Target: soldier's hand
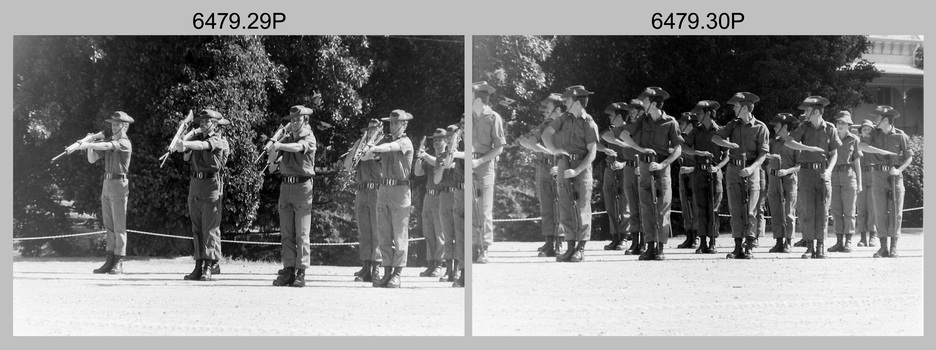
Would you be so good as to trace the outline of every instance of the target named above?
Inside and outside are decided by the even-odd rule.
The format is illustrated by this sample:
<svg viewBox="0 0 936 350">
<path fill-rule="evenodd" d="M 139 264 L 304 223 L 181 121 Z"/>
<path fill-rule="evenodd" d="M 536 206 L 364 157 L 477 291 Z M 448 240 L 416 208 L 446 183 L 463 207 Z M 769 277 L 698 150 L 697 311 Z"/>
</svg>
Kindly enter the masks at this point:
<svg viewBox="0 0 936 350">
<path fill-rule="evenodd" d="M 682 174 L 689 174 L 693 172 L 695 168 L 691 167 L 680 167 L 679 173 Z"/>
<path fill-rule="evenodd" d="M 889 174 L 893 176 L 897 176 L 901 174 L 900 170 L 896 167 L 892 167 L 889 171 Z"/>
<path fill-rule="evenodd" d="M 884 150 L 885 154 L 885 155 L 890 156 L 897 156 L 897 154 L 893 152 Z"/>
<path fill-rule="evenodd" d="M 554 166 L 550 168 L 550 173 L 552 176 L 556 176 L 558 173 L 558 167 L 556 166 Z"/>
<path fill-rule="evenodd" d="M 472 159 L 472 168 L 476 168 L 481 164 L 480 159 Z"/>
<path fill-rule="evenodd" d="M 428 154 L 423 150 L 418 150 L 417 155 L 418 158 L 422 158 L 426 156 Z"/>
<path fill-rule="evenodd" d="M 612 157 L 616 157 L 617 155 L 617 154 L 613 149 L 609 148 L 605 148 L 604 153 L 609 156 Z"/>
<path fill-rule="evenodd" d="M 787 171 L 784 169 L 781 169 L 777 170 L 777 176 L 779 177 L 783 177 L 787 175 Z"/>
<path fill-rule="evenodd" d="M 740 170 L 739 175 L 742 177 L 746 177 L 750 176 L 753 172 L 753 170 L 748 167 L 746 167 Z"/>
<path fill-rule="evenodd" d="M 177 152 L 182 152 L 184 151 L 184 147 L 181 139 L 177 139 L 175 143 L 173 145 L 173 150 Z"/>
<path fill-rule="evenodd" d="M 780 159 L 780 156 L 777 154 L 768 153 L 766 156 L 766 158 L 773 159 Z"/>
<path fill-rule="evenodd" d="M 657 155 L 656 154 L 655 150 L 648 148 L 642 148 L 641 151 L 641 153 L 653 156 Z"/>
<path fill-rule="evenodd" d="M 615 161 L 611 163 L 611 169 L 615 171 L 618 170 L 622 169 L 624 167 L 624 163 Z"/>
<path fill-rule="evenodd" d="M 567 152 L 561 149 L 558 149 L 554 152 L 552 153 L 555 155 L 560 155 L 569 156 L 571 155 Z"/>
<path fill-rule="evenodd" d="M 640 176 L 641 170 L 640 172 L 640 167 L 636 167 L 635 170 L 635 174 L 636 176 Z"/>
<path fill-rule="evenodd" d="M 727 146 L 725 147 L 731 149 L 736 149 L 740 147 L 738 144 L 730 142 L 726 142 Z"/>
<path fill-rule="evenodd" d="M 712 153 L 711 153 L 707 151 L 696 151 L 696 155 L 698 156 L 707 157 L 713 157 Z"/>
<path fill-rule="evenodd" d="M 574 178 L 576 175 L 577 177 L 577 172 L 573 169 L 566 169 L 563 174 L 564 178 Z"/>
<path fill-rule="evenodd" d="M 651 162 L 648 167 L 649 170 L 652 171 L 656 171 L 664 169 L 665 167 L 663 164 L 655 162 Z"/>
<path fill-rule="evenodd" d="M 718 172 L 720 168 L 717 167 L 713 165 L 707 168 L 708 172 L 713 173 L 714 173 Z"/>
</svg>

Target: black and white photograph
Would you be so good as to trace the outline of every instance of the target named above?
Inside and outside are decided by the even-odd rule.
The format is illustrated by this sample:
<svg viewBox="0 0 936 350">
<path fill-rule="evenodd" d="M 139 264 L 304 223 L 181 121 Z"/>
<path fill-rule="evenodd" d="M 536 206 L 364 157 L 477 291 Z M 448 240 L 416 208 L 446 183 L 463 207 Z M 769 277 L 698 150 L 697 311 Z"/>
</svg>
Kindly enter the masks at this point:
<svg viewBox="0 0 936 350">
<path fill-rule="evenodd" d="M 464 157 L 465 37 L 412 35 L 80 36 L 17 35 L 13 37 L 12 177 L 13 181 L 12 335 L 17 336 L 276 336 L 460 336 L 465 335 Z"/>
<path fill-rule="evenodd" d="M 639 336 L 872 336 L 923 335 L 923 35 L 759 36 L 755 35 L 651 36 L 476 35 L 472 37 L 473 196 L 472 334 L 482 336 Z"/>
</svg>

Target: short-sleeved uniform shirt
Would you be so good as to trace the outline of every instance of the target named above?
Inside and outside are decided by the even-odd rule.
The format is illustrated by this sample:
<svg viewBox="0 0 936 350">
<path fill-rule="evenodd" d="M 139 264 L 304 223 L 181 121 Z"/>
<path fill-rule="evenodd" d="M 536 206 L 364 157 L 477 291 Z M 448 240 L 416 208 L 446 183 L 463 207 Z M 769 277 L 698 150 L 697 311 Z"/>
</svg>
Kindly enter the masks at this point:
<svg viewBox="0 0 936 350">
<path fill-rule="evenodd" d="M 879 159 L 877 154 L 871 153 L 863 153 L 862 155 L 861 162 L 863 167 L 870 165 L 880 164 Z M 866 136 L 860 136 L 860 142 L 870 145 L 872 144 L 871 135 Z M 872 132 L 873 134 L 873 129 Z"/>
<path fill-rule="evenodd" d="M 104 166 L 105 172 L 113 174 L 127 174 L 131 158 L 132 148 L 130 140 L 125 136 L 124 136 L 116 140 L 109 141 L 113 148 L 110 150 L 105 151 L 97 150 L 93 151 L 100 157 L 103 157 L 105 161 Z"/>
<path fill-rule="evenodd" d="M 555 132 L 553 139 L 554 146 L 571 154 L 584 154 L 588 153 L 588 144 L 598 142 L 598 128 L 592 117 L 583 111 L 581 116 L 576 117 L 573 113 L 565 113 L 552 121 L 549 125 Z"/>
<path fill-rule="evenodd" d="M 390 136 L 386 137 L 382 143 L 394 142 L 400 144 L 401 151 L 386 152 L 382 153 L 380 161 L 381 169 L 381 174 L 383 179 L 403 180 L 408 180 L 410 175 L 410 169 L 412 169 L 413 155 L 414 152 L 411 140 L 404 134 L 398 138 L 391 140 Z"/>
<path fill-rule="evenodd" d="M 622 147 L 616 144 L 613 144 L 609 142 L 604 141 L 606 147 L 616 152 L 617 156 L 615 157 L 605 157 L 605 163 L 609 168 L 614 161 L 621 161 L 625 160 L 624 156 L 624 152 L 628 149 L 633 150 L 629 147 Z M 613 127 L 608 130 L 613 136 L 615 127 Z"/>
<path fill-rule="evenodd" d="M 863 157 L 863 153 L 858 149 L 859 139 L 857 136 L 851 133 L 847 133 L 846 136 L 840 139 L 842 144 L 838 147 L 837 154 L 836 165 L 853 164 L 856 159 Z"/>
<path fill-rule="evenodd" d="M 455 163 L 455 168 L 444 169 L 443 172 L 442 178 L 439 183 L 438 186 L 442 188 L 449 187 L 453 187 L 457 185 L 455 178 L 457 170 L 458 164 L 456 158 Z M 435 167 L 439 167 L 443 166 L 444 161 L 444 157 L 437 157 Z M 429 182 L 435 182 L 430 179 Z"/>
<path fill-rule="evenodd" d="M 909 157 L 914 156 L 913 151 L 909 149 L 909 137 L 903 131 L 893 127 L 890 133 L 884 133 L 881 129 L 876 129 L 871 132 L 871 146 L 884 150 L 896 153 L 898 156 L 893 156 L 877 155 L 879 165 L 899 166 Z"/>
<path fill-rule="evenodd" d="M 546 118 L 544 121 L 535 127 L 523 137 L 534 137 L 537 143 L 546 147 L 542 139 L 542 132 L 550 125 L 554 118 Z M 553 157 L 552 155 L 543 153 L 537 152 L 537 159 L 541 161 L 549 157 Z"/>
<path fill-rule="evenodd" d="M 802 124 L 790 134 L 790 138 L 807 146 L 812 146 L 821 148 L 824 152 L 802 152 L 800 157 L 802 162 L 807 163 L 825 162 L 833 150 L 837 150 L 842 144 L 834 125 L 824 120 L 818 127 L 811 122 L 807 122 Z"/>
<path fill-rule="evenodd" d="M 499 114 L 486 108 L 482 115 L 473 115 L 473 152 L 483 154 L 488 152 L 495 148 L 506 145 L 506 140 L 503 121 Z"/>
<path fill-rule="evenodd" d="M 773 169 L 778 170 L 791 168 L 798 165 L 801 151 L 791 149 L 785 145 L 785 139 L 779 137 L 775 137 L 769 141 L 770 153 L 779 155 L 781 160 L 770 159 L 768 160 L 766 169 L 770 170 Z"/>
<path fill-rule="evenodd" d="M 713 158 L 705 159 L 709 157 L 696 156 L 694 160 L 698 163 L 706 163 L 704 162 L 716 163 L 723 158 L 723 148 L 712 142 L 712 138 L 721 127 L 713 122 L 711 127 L 701 124 L 698 126 L 693 128 L 685 137 L 685 142 L 688 147 L 690 147 L 696 151 L 706 151 L 712 154 Z"/>
<path fill-rule="evenodd" d="M 205 141 L 209 144 L 209 148 L 204 150 L 192 150 L 191 155 L 190 162 L 192 170 L 196 172 L 213 173 L 217 173 L 223 168 L 227 161 L 230 151 L 228 141 L 218 133 L 213 132 L 208 135 L 201 133 L 193 137 L 193 141 Z"/>
<path fill-rule="evenodd" d="M 696 165 L 696 161 L 694 156 L 691 156 L 685 153 L 681 153 L 680 157 L 679 158 L 679 164 L 682 168 L 682 166 L 689 167 L 695 167 Z M 685 140 L 688 138 L 688 134 L 684 133 L 681 133 L 681 137 Z"/>
<path fill-rule="evenodd" d="M 638 151 L 630 147 L 622 147 L 622 151 L 618 151 L 618 161 L 636 161 L 639 153 Z M 618 137 L 624 129 L 627 124 L 619 126 L 613 127 L 612 126 L 611 131 L 614 137 Z"/>
<path fill-rule="evenodd" d="M 728 138 L 731 142 L 739 145 L 738 149 L 728 149 L 730 159 L 740 160 L 745 159 L 749 162 L 765 154 L 769 151 L 768 141 L 768 127 L 762 122 L 752 117 L 748 123 L 743 123 L 742 118 L 736 118 L 714 133 L 722 138 Z"/>
<path fill-rule="evenodd" d="M 312 176 L 315 174 L 314 167 L 314 162 L 316 147 L 316 140 L 309 126 L 305 125 L 294 133 L 288 133 L 281 141 L 281 143 L 299 143 L 302 147 L 301 152 L 281 152 L 282 156 L 279 168 L 281 174 L 285 175 L 300 176 Z"/>
<path fill-rule="evenodd" d="M 628 131 L 634 141 L 641 147 L 653 149 L 658 156 L 668 156 L 670 153 L 669 149 L 682 145 L 684 141 L 678 130 L 678 124 L 674 118 L 664 113 L 658 120 L 654 121 L 650 114 L 645 113 L 632 123 L 626 124 L 623 129 Z"/>
<path fill-rule="evenodd" d="M 423 173 L 427 178 L 425 189 L 438 189 L 445 188 L 440 180 L 440 184 L 436 184 L 433 180 L 434 172 L 436 166 L 441 166 L 444 160 L 441 156 L 437 156 L 435 164 L 431 164 L 425 160 L 420 163 L 422 163 Z M 443 172 L 443 182 L 445 175 Z"/>
<path fill-rule="evenodd" d="M 355 175 L 355 179 L 356 183 L 373 183 L 381 181 L 381 166 L 379 160 L 373 159 L 372 160 L 362 161 L 358 162 L 358 169 Z"/>
</svg>

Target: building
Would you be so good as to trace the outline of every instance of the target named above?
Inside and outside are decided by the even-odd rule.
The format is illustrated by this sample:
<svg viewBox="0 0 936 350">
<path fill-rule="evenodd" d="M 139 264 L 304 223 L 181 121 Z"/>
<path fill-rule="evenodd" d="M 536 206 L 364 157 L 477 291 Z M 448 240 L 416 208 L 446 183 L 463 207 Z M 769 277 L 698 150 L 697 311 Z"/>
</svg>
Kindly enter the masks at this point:
<svg viewBox="0 0 936 350">
<path fill-rule="evenodd" d="M 871 118 L 868 113 L 878 105 L 888 105 L 893 107 L 901 114 L 901 118 L 896 119 L 895 126 L 903 130 L 910 135 L 923 135 L 924 71 L 915 66 L 915 53 L 923 44 L 923 36 L 917 35 L 869 35 L 872 45 L 871 49 L 861 57 L 872 62 L 876 68 L 882 71 L 882 75 L 871 82 L 867 85 L 874 99 L 873 103 L 863 104 L 853 109 L 854 122 L 859 125 L 863 120 Z"/>
</svg>

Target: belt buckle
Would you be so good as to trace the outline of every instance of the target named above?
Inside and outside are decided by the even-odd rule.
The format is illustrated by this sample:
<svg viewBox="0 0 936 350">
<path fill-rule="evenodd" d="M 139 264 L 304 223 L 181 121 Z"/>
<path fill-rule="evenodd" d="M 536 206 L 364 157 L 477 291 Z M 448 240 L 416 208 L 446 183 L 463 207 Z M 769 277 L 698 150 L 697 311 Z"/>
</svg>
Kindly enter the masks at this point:
<svg viewBox="0 0 936 350">
<path fill-rule="evenodd" d="M 196 176 L 194 176 L 198 179 L 204 179 L 205 175 L 205 173 L 201 172 L 196 172 Z"/>
<path fill-rule="evenodd" d="M 286 178 L 286 182 L 288 183 L 292 183 L 292 184 L 296 183 L 296 177 L 294 176 L 287 176 Z"/>
</svg>

